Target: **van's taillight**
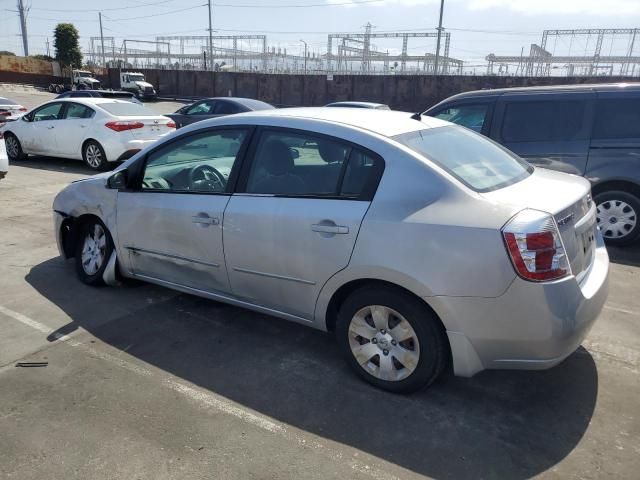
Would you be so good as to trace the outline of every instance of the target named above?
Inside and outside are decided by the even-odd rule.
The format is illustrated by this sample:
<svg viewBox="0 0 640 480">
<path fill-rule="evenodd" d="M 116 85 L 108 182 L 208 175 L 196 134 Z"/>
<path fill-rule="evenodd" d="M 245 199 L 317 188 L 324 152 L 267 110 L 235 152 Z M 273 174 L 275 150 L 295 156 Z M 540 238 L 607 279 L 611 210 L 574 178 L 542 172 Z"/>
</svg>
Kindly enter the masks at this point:
<svg viewBox="0 0 640 480">
<path fill-rule="evenodd" d="M 144 123 L 140 122 L 114 121 L 105 124 L 106 127 L 118 132 L 135 129 L 139 129 L 144 127 Z"/>
<path fill-rule="evenodd" d="M 566 254 L 556 223 L 552 216 L 544 212 L 526 209 L 520 212 L 508 222 L 502 230 L 506 247 L 515 269 L 519 276 L 526 280 L 533 281 L 547 281 L 559 279 L 571 274 L 571 269 L 567 259 Z"/>
</svg>

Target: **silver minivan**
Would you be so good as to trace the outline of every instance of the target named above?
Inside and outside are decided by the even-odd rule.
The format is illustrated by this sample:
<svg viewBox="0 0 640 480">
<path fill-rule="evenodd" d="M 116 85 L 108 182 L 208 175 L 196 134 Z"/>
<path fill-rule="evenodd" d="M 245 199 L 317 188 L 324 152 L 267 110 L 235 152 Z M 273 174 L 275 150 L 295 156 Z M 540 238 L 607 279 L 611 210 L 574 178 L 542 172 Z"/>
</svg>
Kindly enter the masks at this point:
<svg viewBox="0 0 640 480">
<path fill-rule="evenodd" d="M 55 234 L 62 257 L 74 258 L 77 274 L 84 283 L 117 285 L 119 276 L 134 278 L 334 332 L 348 362 L 361 377 L 383 389 L 405 392 L 429 385 L 451 364 L 456 375 L 469 376 L 489 368 L 544 369 L 558 364 L 578 347 L 599 314 L 606 298 L 609 261 L 598 227 L 589 182 L 583 178 L 533 167 L 497 144 L 465 128 L 435 119 L 402 112 L 338 108 L 257 111 L 200 122 L 173 133 L 130 159 L 116 170 L 70 184 L 54 200 Z"/>
</svg>

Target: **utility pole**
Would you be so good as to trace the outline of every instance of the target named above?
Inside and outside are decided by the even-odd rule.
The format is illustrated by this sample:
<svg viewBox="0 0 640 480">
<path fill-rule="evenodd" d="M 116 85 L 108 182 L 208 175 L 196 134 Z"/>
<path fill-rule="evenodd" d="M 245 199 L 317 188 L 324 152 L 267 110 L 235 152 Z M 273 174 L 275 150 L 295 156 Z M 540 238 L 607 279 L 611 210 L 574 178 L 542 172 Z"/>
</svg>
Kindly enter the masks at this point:
<svg viewBox="0 0 640 480">
<path fill-rule="evenodd" d="M 49 40 L 47 36 L 46 43 L 46 55 L 49 56 L 50 56 Z"/>
<path fill-rule="evenodd" d="M 18 12 L 20 17 L 20 21 L 23 44 L 24 55 L 29 56 L 28 44 L 27 31 L 25 6 L 24 8 L 23 0 L 18 0 L 17 3 Z"/>
<path fill-rule="evenodd" d="M 434 75 L 438 75 L 438 66 L 440 50 L 441 39 L 442 29 L 443 11 L 444 5 L 444 0 L 441 0 L 438 29 L 437 36 L 437 42 L 435 58 L 434 63 Z"/>
<path fill-rule="evenodd" d="M 102 19 L 101 12 L 99 12 L 99 19 L 100 31 L 101 45 L 102 61 L 103 65 L 105 68 L 107 67 L 105 55 L 104 42 L 103 30 L 102 23 Z"/>
<path fill-rule="evenodd" d="M 301 39 L 300 40 L 303 44 L 304 42 L 304 72 L 305 76 L 307 72 L 307 51 L 308 47 L 307 42 Z"/>
<path fill-rule="evenodd" d="M 213 67 L 213 57 L 212 53 L 213 45 L 212 32 L 213 34 L 212 25 L 212 11 L 211 0 L 208 0 L 208 4 L 209 24 L 209 62 L 211 67 Z"/>
</svg>

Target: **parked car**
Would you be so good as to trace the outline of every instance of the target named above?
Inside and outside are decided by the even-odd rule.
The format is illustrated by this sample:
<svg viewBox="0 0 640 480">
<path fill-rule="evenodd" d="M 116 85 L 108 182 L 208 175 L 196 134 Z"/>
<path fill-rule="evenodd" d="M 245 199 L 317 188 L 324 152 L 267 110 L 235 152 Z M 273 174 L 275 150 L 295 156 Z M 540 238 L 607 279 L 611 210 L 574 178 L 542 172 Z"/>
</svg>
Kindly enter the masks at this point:
<svg viewBox="0 0 640 480">
<path fill-rule="evenodd" d="M 516 88 L 467 92 L 449 98 L 426 111 L 425 114 L 460 124 L 485 135 L 500 143 L 531 163 L 543 167 L 583 176 L 591 182 L 593 195 L 597 206 L 597 220 L 605 240 L 612 245 L 628 245 L 640 239 L 640 104 L 640 84 L 603 84 L 567 86 Z"/>
<path fill-rule="evenodd" d="M 0 97 L 0 123 L 16 120 L 28 110 L 24 107 L 16 102 L 4 97 Z"/>
<path fill-rule="evenodd" d="M 274 109 L 275 107 L 267 103 L 257 100 L 245 98 L 231 97 L 217 97 L 204 99 L 182 107 L 173 114 L 167 114 L 166 116 L 174 120 L 178 128 L 203 120 L 233 114 L 251 111 L 266 110 Z"/>
<path fill-rule="evenodd" d="M 8 159 L 4 142 L 2 141 L 3 137 L 1 130 L 0 132 L 0 179 L 3 179 L 7 175 L 8 171 Z"/>
<path fill-rule="evenodd" d="M 401 112 L 315 108 L 270 110 L 234 115 L 193 124 L 135 155 L 115 171 L 70 184 L 54 199 L 55 234 L 62 257 L 74 257 L 78 277 L 88 285 L 113 284 L 119 274 L 276 316 L 316 328 L 334 331 L 347 360 L 359 375 L 376 386 L 393 391 L 411 391 L 433 382 L 452 360 L 454 372 L 467 377 L 487 368 L 543 369 L 558 364 L 578 347 L 600 312 L 607 295 L 608 260 L 585 179 L 532 166 L 482 136 L 443 121 Z"/>
<path fill-rule="evenodd" d="M 57 96 L 56 99 L 67 98 L 106 98 L 130 101 L 137 104 L 142 105 L 142 103 L 133 93 L 125 91 L 101 90 L 76 90 L 74 91 L 67 91 Z"/>
<path fill-rule="evenodd" d="M 382 110 L 390 110 L 389 106 L 384 104 L 368 102 L 348 101 L 342 101 L 338 102 L 333 102 L 324 106 L 329 107 L 357 108 L 375 109 Z"/>
<path fill-rule="evenodd" d="M 176 124 L 168 118 L 158 115 L 145 107 L 126 101 L 98 98 L 57 99 L 43 104 L 22 117 L 20 121 L 10 122 L 0 129 L 3 133 L 9 160 L 14 161 L 21 160 L 27 155 L 32 154 L 84 160 L 89 167 L 95 170 L 107 169 L 110 162 L 125 160 L 146 146 L 174 130 Z"/>
</svg>

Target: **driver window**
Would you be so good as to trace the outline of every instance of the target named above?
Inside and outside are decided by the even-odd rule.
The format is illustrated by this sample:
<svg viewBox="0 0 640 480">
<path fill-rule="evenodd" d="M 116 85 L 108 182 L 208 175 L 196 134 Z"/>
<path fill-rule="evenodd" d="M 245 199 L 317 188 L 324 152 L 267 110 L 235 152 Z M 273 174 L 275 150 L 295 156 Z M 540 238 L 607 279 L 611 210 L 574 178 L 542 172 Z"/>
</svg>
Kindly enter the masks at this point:
<svg viewBox="0 0 640 480">
<path fill-rule="evenodd" d="M 62 107 L 62 103 L 55 103 L 53 104 L 47 105 L 34 112 L 33 119 L 34 122 L 49 120 L 59 120 Z"/>
<path fill-rule="evenodd" d="M 169 145 L 150 154 L 145 166 L 142 187 L 143 191 L 190 193 L 225 193 L 228 179 L 241 147 L 247 136 L 246 130 L 234 129 L 211 131 L 189 136 Z"/>
<path fill-rule="evenodd" d="M 444 120 L 466 127 L 475 131 L 481 133 L 486 117 L 489 106 L 489 103 L 483 104 L 469 104 L 452 106 L 440 111 L 434 115 L 437 118 Z"/>
</svg>

